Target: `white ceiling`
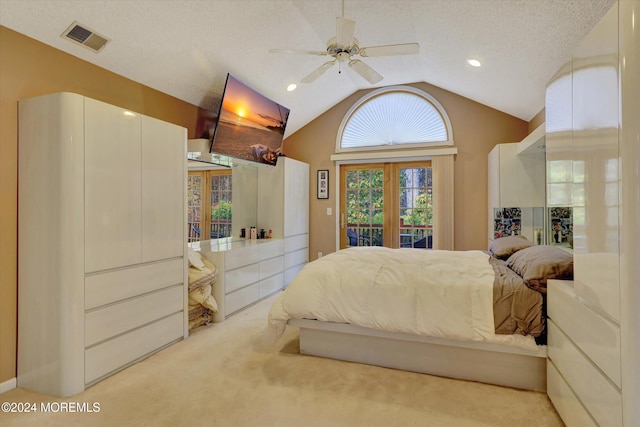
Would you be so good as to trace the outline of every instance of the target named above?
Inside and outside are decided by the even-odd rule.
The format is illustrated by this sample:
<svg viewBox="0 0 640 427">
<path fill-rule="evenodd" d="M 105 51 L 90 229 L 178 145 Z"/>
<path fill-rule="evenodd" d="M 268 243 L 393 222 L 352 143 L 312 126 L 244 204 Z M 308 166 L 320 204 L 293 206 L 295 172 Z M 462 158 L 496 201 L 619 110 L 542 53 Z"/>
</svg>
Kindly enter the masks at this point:
<svg viewBox="0 0 640 427">
<path fill-rule="evenodd" d="M 327 40 L 335 35 L 335 18 L 342 15 L 342 0 L 211 0 L 207 1 L 97 0 L 64 1 L 60 0 L 0 0 L 0 24 L 94 64 L 195 105 L 217 111 L 227 72 L 267 96 L 291 109 L 286 135 L 291 134 L 355 91 L 374 87 L 343 64 L 340 75 L 336 65 L 311 84 L 299 84 L 296 91 L 286 92 L 287 84 L 299 81 L 325 61 L 327 57 L 268 53 L 269 48 L 325 50 Z M 559 67 L 570 58 L 570 53 L 613 4 L 615 0 L 345 0 L 343 15 L 356 20 L 355 36 L 362 46 L 420 42 L 420 54 L 408 56 L 365 58 L 365 62 L 385 77 L 376 87 L 425 81 L 528 121 L 544 107 L 544 86 Z M 98 54 L 59 36 L 75 20 L 112 41 Z M 473 68 L 465 62 L 473 57 L 483 62 L 482 68 Z"/>
</svg>

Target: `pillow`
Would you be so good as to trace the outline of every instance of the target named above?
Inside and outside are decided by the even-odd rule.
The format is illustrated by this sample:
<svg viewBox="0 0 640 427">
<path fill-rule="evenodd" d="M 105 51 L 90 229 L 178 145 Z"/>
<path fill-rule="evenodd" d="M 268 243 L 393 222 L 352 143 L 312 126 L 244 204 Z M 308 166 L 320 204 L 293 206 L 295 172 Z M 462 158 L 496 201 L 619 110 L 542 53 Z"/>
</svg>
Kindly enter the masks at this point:
<svg viewBox="0 0 640 427">
<path fill-rule="evenodd" d="M 551 246 L 532 246 L 516 252 L 507 259 L 507 266 L 523 278 L 526 285 L 533 289 L 546 294 L 546 287 L 547 279 L 554 279 L 573 280 L 573 255 L 565 250 Z"/>
<path fill-rule="evenodd" d="M 523 236 L 506 236 L 508 237 L 497 238 L 490 243 L 489 248 L 490 253 L 497 258 L 506 259 L 514 253 L 523 249 L 535 245 Z"/>
<path fill-rule="evenodd" d="M 201 258 L 201 255 L 197 252 L 190 248 L 188 248 L 188 257 L 189 265 L 200 270 L 202 270 L 205 266 L 205 265 Z"/>
<path fill-rule="evenodd" d="M 218 309 L 216 301 L 212 295 L 212 289 L 211 285 L 207 285 L 189 292 L 188 296 L 190 305 L 192 304 L 199 304 L 213 311 L 213 312 L 217 312 Z"/>
</svg>

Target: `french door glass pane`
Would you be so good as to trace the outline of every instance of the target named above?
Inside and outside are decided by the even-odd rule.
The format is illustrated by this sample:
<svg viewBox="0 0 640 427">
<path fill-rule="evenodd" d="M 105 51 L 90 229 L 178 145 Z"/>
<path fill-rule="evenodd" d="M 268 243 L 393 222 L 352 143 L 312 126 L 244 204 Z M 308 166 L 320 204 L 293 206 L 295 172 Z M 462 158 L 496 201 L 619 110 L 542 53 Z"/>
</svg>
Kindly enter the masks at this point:
<svg viewBox="0 0 640 427">
<path fill-rule="evenodd" d="M 384 200 L 384 193 L 383 189 L 384 179 L 383 169 L 360 169 L 346 171 L 346 205 L 347 227 L 347 246 L 383 246 Z"/>
<path fill-rule="evenodd" d="M 188 200 L 187 202 L 188 210 L 188 242 L 199 241 L 200 237 L 202 200 L 202 176 L 194 175 L 188 175 L 188 192 L 187 196 Z"/>
<path fill-rule="evenodd" d="M 432 248 L 433 219 L 431 167 L 408 167 L 399 169 L 398 181 L 399 185 L 399 210 L 398 214 L 399 220 L 399 237 L 400 247 Z"/>
<path fill-rule="evenodd" d="M 231 175 L 211 175 L 211 214 L 210 237 L 211 239 L 227 237 L 231 236 L 232 232 L 231 226 L 232 218 L 232 202 L 231 179 Z"/>
</svg>

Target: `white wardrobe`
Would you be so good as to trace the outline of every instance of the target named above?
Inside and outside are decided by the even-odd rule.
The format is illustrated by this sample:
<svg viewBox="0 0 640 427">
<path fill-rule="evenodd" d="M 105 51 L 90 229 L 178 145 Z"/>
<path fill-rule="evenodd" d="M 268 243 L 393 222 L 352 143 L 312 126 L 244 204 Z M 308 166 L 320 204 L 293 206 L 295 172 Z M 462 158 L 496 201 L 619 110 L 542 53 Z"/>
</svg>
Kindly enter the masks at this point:
<svg viewBox="0 0 640 427">
<path fill-rule="evenodd" d="M 23 100 L 19 102 L 18 355 L 18 386 L 58 396 L 69 396 L 187 335 L 186 307 L 186 196 L 186 129 L 73 93 L 58 93 Z"/>
<path fill-rule="evenodd" d="M 284 280 L 285 286 L 289 284 L 302 267 L 308 262 L 309 256 L 308 250 L 309 240 L 309 164 L 287 157 L 280 157 L 276 167 L 261 167 L 258 171 L 258 208 L 257 223 L 258 229 L 273 229 L 273 238 L 284 239 Z"/>
<path fill-rule="evenodd" d="M 618 1 L 575 51 L 571 61 L 556 74 L 547 87 L 546 112 L 547 136 L 547 164 L 557 168 L 566 167 L 565 180 L 549 191 L 569 195 L 573 211 L 574 229 L 574 281 L 549 281 L 548 286 L 548 394 L 567 427 L 599 426 L 632 427 L 640 425 L 640 241 L 640 120 L 640 32 L 636 21 L 640 13 L 640 1 Z"/>
<path fill-rule="evenodd" d="M 488 239 L 489 243 L 499 236 L 515 234 L 520 234 L 537 243 L 537 238 L 543 231 L 544 224 L 545 184 L 544 126 L 541 126 L 519 143 L 506 143 L 496 145 L 490 152 L 488 156 Z M 520 215 L 516 218 L 502 219 L 502 212 L 511 208 L 519 208 Z M 516 226 L 513 230 L 501 222 L 513 221 Z"/>
</svg>

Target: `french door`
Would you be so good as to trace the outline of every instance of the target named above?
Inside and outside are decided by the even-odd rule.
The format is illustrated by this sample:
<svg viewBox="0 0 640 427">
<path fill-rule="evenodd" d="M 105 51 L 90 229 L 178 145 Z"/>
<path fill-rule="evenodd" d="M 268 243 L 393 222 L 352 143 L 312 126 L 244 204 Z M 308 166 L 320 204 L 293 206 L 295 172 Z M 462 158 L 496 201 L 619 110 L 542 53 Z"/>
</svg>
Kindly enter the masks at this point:
<svg viewBox="0 0 640 427">
<path fill-rule="evenodd" d="M 384 163 L 349 165 L 340 166 L 341 193 L 340 208 L 340 248 L 355 246 L 373 246 L 431 248 L 432 244 L 433 225 L 432 182 L 431 166 L 429 160 L 419 162 Z"/>
</svg>

